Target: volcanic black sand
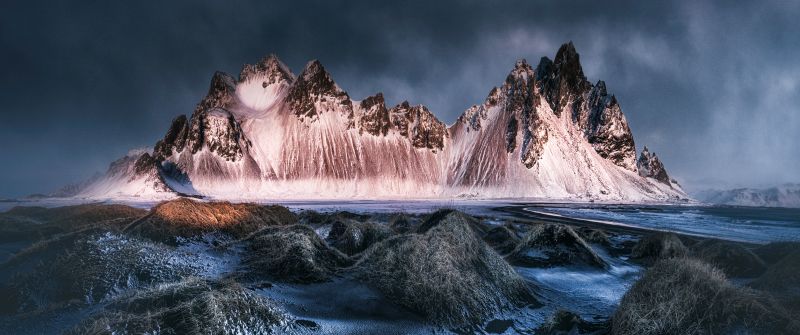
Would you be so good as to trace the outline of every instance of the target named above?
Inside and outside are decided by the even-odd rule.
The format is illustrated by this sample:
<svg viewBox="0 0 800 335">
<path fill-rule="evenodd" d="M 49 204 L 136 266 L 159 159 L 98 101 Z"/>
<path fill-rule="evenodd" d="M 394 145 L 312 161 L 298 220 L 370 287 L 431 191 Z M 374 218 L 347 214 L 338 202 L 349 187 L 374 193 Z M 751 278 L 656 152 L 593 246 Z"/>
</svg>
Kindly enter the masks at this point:
<svg viewBox="0 0 800 335">
<path fill-rule="evenodd" d="M 799 334 L 800 328 L 794 316 L 800 314 L 800 244 L 789 242 L 760 245 L 669 233 L 533 212 L 521 205 L 499 207 L 473 216 L 450 208 L 426 213 L 363 213 L 290 210 L 283 206 L 200 201 L 184 198 L 158 204 L 147 211 L 123 205 L 90 204 L 55 208 L 17 207 L 0 214 L 0 295 L 0 334 L 135 334 L 146 333 L 179 334 L 341 333 L 384 334 L 421 333 L 625 334 Z"/>
</svg>

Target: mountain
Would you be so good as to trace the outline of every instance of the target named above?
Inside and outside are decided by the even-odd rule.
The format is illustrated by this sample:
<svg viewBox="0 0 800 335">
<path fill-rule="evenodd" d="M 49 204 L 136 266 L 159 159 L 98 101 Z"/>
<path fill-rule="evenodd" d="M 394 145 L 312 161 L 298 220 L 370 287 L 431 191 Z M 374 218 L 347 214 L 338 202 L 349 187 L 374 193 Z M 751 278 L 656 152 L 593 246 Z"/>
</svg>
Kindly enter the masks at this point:
<svg viewBox="0 0 800 335">
<path fill-rule="evenodd" d="M 590 83 L 584 75 L 578 54 L 571 42 L 561 46 L 553 60 L 543 56 L 536 67 L 520 59 L 500 86 L 492 89 L 483 103 L 470 107 L 450 127 L 439 120 L 426 106 L 405 102 L 389 107 L 380 92 L 357 101 L 342 89 L 319 61 L 310 61 L 297 76 L 273 54 L 252 65 L 245 65 L 237 78 L 221 72 L 214 73 L 208 92 L 189 117 L 176 116 L 163 138 L 157 142 L 151 152 L 138 152 L 112 164 L 108 172 L 82 189 L 76 196 L 92 198 L 127 197 L 169 197 L 178 194 L 223 198 L 409 198 L 464 197 L 489 198 L 514 197 L 635 201 L 667 201 L 687 198 L 678 184 L 671 183 L 657 157 L 644 154 L 637 162 L 633 136 L 616 97 L 608 93 L 605 82 Z"/>
<path fill-rule="evenodd" d="M 698 192 L 695 196 L 698 200 L 712 204 L 717 204 L 739 206 L 778 207 L 800 208 L 800 184 L 795 184 L 789 183 L 778 186 L 766 188 L 740 188 L 724 190 L 707 190 Z"/>
<path fill-rule="evenodd" d="M 637 161 L 638 174 L 643 177 L 655 179 L 656 181 L 666 185 L 680 187 L 676 180 L 669 177 L 663 164 L 655 153 L 651 153 L 645 145 Z"/>
</svg>

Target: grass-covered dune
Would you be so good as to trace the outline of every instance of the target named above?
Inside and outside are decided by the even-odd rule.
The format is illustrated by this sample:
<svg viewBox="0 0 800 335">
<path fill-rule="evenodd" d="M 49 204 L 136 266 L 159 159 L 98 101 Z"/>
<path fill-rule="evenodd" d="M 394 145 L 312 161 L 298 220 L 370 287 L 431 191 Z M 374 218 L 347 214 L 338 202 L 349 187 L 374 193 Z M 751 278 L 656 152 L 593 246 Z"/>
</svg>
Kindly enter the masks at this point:
<svg viewBox="0 0 800 335">
<path fill-rule="evenodd" d="M 126 227 L 126 232 L 137 234 L 153 239 L 173 243 L 176 237 L 191 237 L 207 232 L 217 231 L 226 233 L 238 238 L 242 238 L 264 227 L 297 224 L 297 216 L 284 207 L 275 205 L 263 205 L 247 203 L 213 202 L 205 202 L 197 201 L 186 198 L 181 198 L 174 200 L 160 203 L 153 208 L 149 214 Z"/>
<path fill-rule="evenodd" d="M 417 232 L 395 236 L 377 244 L 365 252 L 365 256 L 357 265 L 360 277 L 367 283 L 377 288 L 395 302 L 421 314 L 436 324 L 451 326 L 480 322 L 501 311 L 536 302 L 526 282 L 510 265 L 478 236 L 479 224 L 475 219 L 459 212 L 440 210 L 418 227 Z"/>
<path fill-rule="evenodd" d="M 276 303 L 243 288 L 235 282 L 229 281 L 216 282 L 190 278 L 186 280 L 139 291 L 132 295 L 123 297 L 110 304 L 106 311 L 86 320 L 70 330 L 69 334 L 258 334 L 283 333 L 292 329 L 291 319 L 280 308 Z"/>
<path fill-rule="evenodd" d="M 800 327 L 795 316 L 788 312 L 785 308 L 762 292 L 737 286 L 730 282 L 722 271 L 706 263 L 696 259 L 679 257 L 659 261 L 646 271 L 641 279 L 633 285 L 623 298 L 619 307 L 612 319 L 612 333 L 620 335 L 673 334 L 731 334 L 735 333 L 756 334 L 798 334 Z"/>
</svg>

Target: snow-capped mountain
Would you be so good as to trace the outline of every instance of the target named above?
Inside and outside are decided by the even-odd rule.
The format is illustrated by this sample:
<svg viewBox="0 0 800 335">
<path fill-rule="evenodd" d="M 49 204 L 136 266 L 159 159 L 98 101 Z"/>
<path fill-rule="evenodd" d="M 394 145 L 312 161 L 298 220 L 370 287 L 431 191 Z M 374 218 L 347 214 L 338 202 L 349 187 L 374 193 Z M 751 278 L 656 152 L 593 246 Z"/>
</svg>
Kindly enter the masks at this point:
<svg viewBox="0 0 800 335">
<path fill-rule="evenodd" d="M 788 184 L 766 188 L 739 188 L 724 190 L 707 190 L 696 193 L 697 200 L 713 204 L 718 204 L 738 206 L 778 207 L 800 208 L 800 184 Z"/>
<path fill-rule="evenodd" d="M 238 78 L 220 72 L 214 73 L 209 90 L 189 118 L 182 115 L 174 119 L 163 139 L 157 142 L 151 153 L 139 153 L 114 163 L 106 175 L 84 188 L 77 196 L 99 198 L 126 196 L 157 197 L 180 193 L 222 198 L 348 198 L 517 197 L 596 199 L 636 201 L 685 199 L 686 195 L 676 183 L 671 183 L 657 158 L 644 151 L 637 164 L 634 139 L 615 96 L 608 93 L 604 82 L 590 83 L 583 74 L 578 54 L 571 42 L 560 47 L 554 61 L 543 57 L 535 68 L 523 60 L 517 62 L 503 84 L 492 89 L 485 101 L 466 110 L 453 125 L 446 126 L 427 107 L 406 102 L 388 108 L 381 93 L 355 101 L 337 84 L 319 61 L 310 61 L 297 77 L 273 54 L 254 65 L 245 65 Z"/>
</svg>

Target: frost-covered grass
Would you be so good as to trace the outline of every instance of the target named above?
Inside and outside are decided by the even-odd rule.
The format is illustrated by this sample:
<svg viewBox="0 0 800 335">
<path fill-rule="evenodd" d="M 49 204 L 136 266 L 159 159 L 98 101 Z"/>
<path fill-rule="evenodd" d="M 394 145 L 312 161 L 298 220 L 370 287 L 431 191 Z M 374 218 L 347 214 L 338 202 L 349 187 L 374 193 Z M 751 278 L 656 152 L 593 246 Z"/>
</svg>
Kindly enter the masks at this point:
<svg viewBox="0 0 800 335">
<path fill-rule="evenodd" d="M 17 262 L 4 265 L 2 270 L 16 273 L 4 286 L 14 293 L 3 300 L 4 309 L 15 311 L 30 311 L 62 305 L 90 305 L 109 299 L 118 294 L 155 284 L 173 281 L 197 271 L 190 262 L 174 262 L 173 248 L 132 237 L 128 237 L 114 233 L 108 232 L 93 234 L 60 243 L 42 245 L 38 256 L 26 262 Z"/>
<path fill-rule="evenodd" d="M 291 320 L 275 303 L 248 290 L 231 281 L 217 282 L 194 279 L 187 280 L 139 291 L 127 297 L 120 298 L 109 305 L 106 312 L 84 322 L 70 331 L 70 334 L 252 334 L 285 333 L 290 325 Z"/>
</svg>

